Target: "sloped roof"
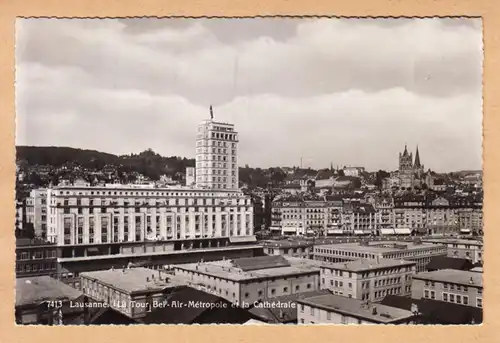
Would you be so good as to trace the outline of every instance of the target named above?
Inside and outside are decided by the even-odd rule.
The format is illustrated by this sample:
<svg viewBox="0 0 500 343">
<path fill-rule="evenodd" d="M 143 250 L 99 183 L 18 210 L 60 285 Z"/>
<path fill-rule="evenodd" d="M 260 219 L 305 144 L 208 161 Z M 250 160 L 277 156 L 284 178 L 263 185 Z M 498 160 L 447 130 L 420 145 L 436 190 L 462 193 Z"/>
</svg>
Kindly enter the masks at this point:
<svg viewBox="0 0 500 343">
<path fill-rule="evenodd" d="M 320 170 L 316 175 L 315 179 L 318 180 L 324 180 L 332 178 L 334 176 L 334 172 L 329 169 L 323 169 L 325 170 Z"/>
<path fill-rule="evenodd" d="M 325 290 L 319 290 L 299 293 L 277 297 L 267 300 L 270 304 L 270 306 L 260 307 L 252 307 L 249 311 L 252 315 L 263 321 L 276 324 L 281 323 L 286 323 L 297 322 L 297 305 L 294 303 L 299 299 L 303 299 L 320 295 L 331 294 L 329 290 L 323 289 Z M 273 304 L 278 304 L 280 305 L 273 308 Z"/>
<path fill-rule="evenodd" d="M 471 324 L 472 319 L 476 325 L 483 322 L 483 314 L 481 308 L 451 303 L 429 299 L 414 299 L 406 297 L 393 295 L 387 295 L 381 302 L 381 304 L 408 310 L 411 310 L 412 304 L 418 305 L 418 309 L 422 316 L 422 319 L 425 324 L 446 324 L 450 325 Z"/>
<path fill-rule="evenodd" d="M 249 312 L 245 309 L 230 305 L 232 303 L 225 299 L 212 294 L 188 287 L 175 292 L 168 298 L 166 307 L 156 307 L 144 318 L 140 320 L 141 323 L 150 324 L 181 324 L 202 323 L 225 324 L 242 324 L 252 318 Z M 199 304 L 202 306 L 191 306 L 188 304 Z M 172 306 L 175 302 L 176 306 Z"/>
<path fill-rule="evenodd" d="M 279 255 L 277 256 L 264 256 L 245 258 L 241 258 L 232 260 L 232 264 L 236 267 L 244 271 L 248 271 L 264 269 L 273 268 L 285 267 L 289 267 L 290 263 L 283 256 Z"/>
<path fill-rule="evenodd" d="M 473 268 L 473 264 L 469 260 L 461 258 L 455 258 L 443 256 L 437 256 L 432 258 L 430 262 L 427 264 L 426 269 L 430 271 L 435 270 L 451 269 L 458 270 L 464 270 L 468 271 Z"/>
</svg>

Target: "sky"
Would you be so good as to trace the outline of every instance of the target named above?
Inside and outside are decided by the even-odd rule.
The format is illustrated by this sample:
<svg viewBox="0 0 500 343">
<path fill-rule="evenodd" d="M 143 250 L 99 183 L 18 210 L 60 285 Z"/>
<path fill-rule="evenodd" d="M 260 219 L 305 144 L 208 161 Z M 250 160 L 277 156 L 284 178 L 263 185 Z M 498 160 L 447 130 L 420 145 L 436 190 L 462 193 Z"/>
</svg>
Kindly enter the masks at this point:
<svg viewBox="0 0 500 343">
<path fill-rule="evenodd" d="M 215 120 L 233 123 L 240 139 L 238 151 L 240 166 L 247 164 L 254 167 L 297 166 L 323 168 L 334 166 L 362 166 L 370 170 L 397 170 L 398 156 L 406 144 L 413 154 L 417 145 L 425 168 L 440 172 L 482 168 L 482 23 L 480 19 L 463 18 L 397 19 L 299 18 L 219 19 L 138 19 L 17 19 L 16 31 L 16 145 L 66 146 L 118 154 L 137 153 L 150 148 L 162 155 L 194 158 L 197 124 L 210 116 L 209 106 L 213 105 Z"/>
</svg>

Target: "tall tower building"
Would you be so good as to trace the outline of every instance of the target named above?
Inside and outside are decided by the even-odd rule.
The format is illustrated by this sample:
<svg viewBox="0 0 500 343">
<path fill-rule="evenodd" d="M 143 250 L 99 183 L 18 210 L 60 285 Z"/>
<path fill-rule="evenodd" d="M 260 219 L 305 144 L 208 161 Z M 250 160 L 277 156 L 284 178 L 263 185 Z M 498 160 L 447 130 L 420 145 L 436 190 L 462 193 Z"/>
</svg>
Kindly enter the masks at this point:
<svg viewBox="0 0 500 343">
<path fill-rule="evenodd" d="M 212 106 L 210 106 L 210 119 L 202 121 L 198 127 L 196 149 L 196 183 L 197 187 L 211 189 L 238 189 L 238 165 L 237 156 L 238 134 L 234 129 L 234 124 L 223 123 L 214 121 Z"/>
</svg>

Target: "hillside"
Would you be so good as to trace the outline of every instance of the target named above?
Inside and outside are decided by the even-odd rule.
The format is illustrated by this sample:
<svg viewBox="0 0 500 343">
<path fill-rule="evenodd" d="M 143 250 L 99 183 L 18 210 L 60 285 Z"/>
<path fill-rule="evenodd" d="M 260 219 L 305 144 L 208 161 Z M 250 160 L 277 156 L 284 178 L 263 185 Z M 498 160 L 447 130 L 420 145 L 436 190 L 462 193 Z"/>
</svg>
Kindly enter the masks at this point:
<svg viewBox="0 0 500 343">
<path fill-rule="evenodd" d="M 114 166 L 119 173 L 123 173 L 136 172 L 144 175 L 154 180 L 158 180 L 161 175 L 165 175 L 174 176 L 179 173 L 183 174 L 187 166 L 195 167 L 195 160 L 178 157 L 164 157 L 156 153 L 150 149 L 140 153 L 120 156 L 93 150 L 87 150 L 64 147 L 49 147 L 17 146 L 17 151 L 16 160 L 22 165 L 34 166 L 37 165 L 44 165 L 56 168 L 75 164 L 90 170 L 101 170 L 106 166 Z"/>
</svg>

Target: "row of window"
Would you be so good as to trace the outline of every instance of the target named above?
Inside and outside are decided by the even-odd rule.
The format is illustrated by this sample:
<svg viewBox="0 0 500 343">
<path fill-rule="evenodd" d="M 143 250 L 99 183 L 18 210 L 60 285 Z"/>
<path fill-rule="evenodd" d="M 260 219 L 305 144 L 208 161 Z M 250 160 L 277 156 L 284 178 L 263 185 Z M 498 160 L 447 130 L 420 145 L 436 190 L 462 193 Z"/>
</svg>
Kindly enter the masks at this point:
<svg viewBox="0 0 500 343">
<path fill-rule="evenodd" d="M 16 272 L 29 272 L 46 271 L 55 270 L 56 268 L 56 264 L 57 263 L 54 262 L 50 263 L 34 263 L 20 264 L 16 264 Z"/>
<path fill-rule="evenodd" d="M 31 254 L 27 251 L 21 252 L 17 252 L 16 255 L 16 259 L 19 260 L 41 259 L 48 258 L 56 258 L 56 251 L 54 250 L 39 250 L 41 251 L 37 251 L 31 252 Z"/>
<path fill-rule="evenodd" d="M 464 285 L 449 283 L 442 283 L 442 288 L 446 290 L 450 290 L 454 291 L 455 290 L 461 292 L 459 291 L 468 292 L 469 287 Z M 435 287 L 435 282 L 433 281 L 426 280 L 425 282 L 425 286 L 430 287 Z M 482 294 L 483 291 L 482 288 L 476 288 L 478 294 Z"/>
<path fill-rule="evenodd" d="M 138 197 L 136 196 L 161 197 L 190 197 L 188 198 L 197 197 L 211 197 L 211 198 L 222 195 L 226 197 L 232 198 L 237 197 L 241 197 L 241 194 L 222 193 L 192 192 L 164 192 L 159 190 L 153 191 L 116 191 L 118 190 L 110 191 L 98 191 L 88 190 L 84 192 L 80 191 L 68 191 L 70 190 L 62 191 L 58 191 L 54 191 L 54 195 L 70 195 L 74 196 L 78 195 L 80 196 L 87 195 L 98 195 L 102 196 L 109 195 L 131 196 Z"/>
</svg>

